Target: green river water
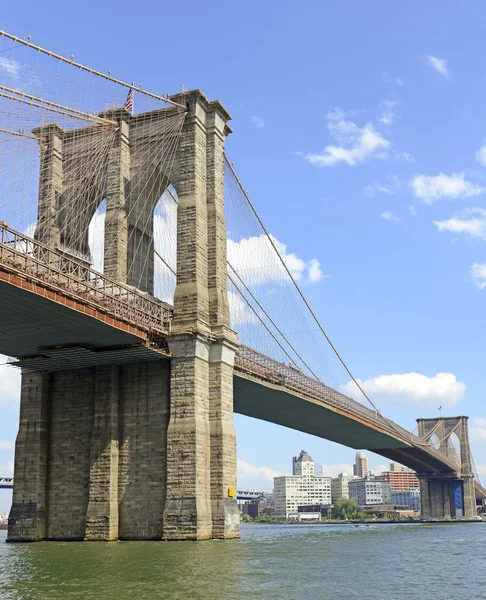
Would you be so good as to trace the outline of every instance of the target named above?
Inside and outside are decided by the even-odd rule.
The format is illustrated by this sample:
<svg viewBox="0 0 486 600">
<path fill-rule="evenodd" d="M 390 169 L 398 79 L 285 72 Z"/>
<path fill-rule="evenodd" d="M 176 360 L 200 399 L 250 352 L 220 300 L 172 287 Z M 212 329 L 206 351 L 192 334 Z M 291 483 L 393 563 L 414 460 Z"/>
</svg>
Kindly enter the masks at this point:
<svg viewBox="0 0 486 600">
<path fill-rule="evenodd" d="M 0 531 L 0 600 L 62 600 L 66 599 L 101 600 L 203 599 L 214 600 L 286 600 L 385 599 L 454 600 L 486 598 L 486 523 L 446 525 L 381 525 L 359 528 L 348 525 L 243 525 L 241 540 L 189 543 L 171 542 L 61 543 L 5 544 L 5 531 Z"/>
</svg>

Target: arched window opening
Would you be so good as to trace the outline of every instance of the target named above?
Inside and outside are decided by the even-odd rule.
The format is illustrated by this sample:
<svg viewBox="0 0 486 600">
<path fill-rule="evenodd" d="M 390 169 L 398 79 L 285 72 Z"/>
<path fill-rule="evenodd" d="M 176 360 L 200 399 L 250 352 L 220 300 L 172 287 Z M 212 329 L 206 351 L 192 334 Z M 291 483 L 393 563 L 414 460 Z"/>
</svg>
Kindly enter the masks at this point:
<svg viewBox="0 0 486 600">
<path fill-rule="evenodd" d="M 439 450 L 440 446 L 440 441 L 438 436 L 435 433 L 431 435 L 429 439 L 429 442 L 434 449 Z"/>
<path fill-rule="evenodd" d="M 106 201 L 104 198 L 92 216 L 88 229 L 88 242 L 90 253 L 90 262 L 92 267 L 98 272 L 103 273 L 104 265 L 105 224 L 106 212 Z"/>
<path fill-rule="evenodd" d="M 178 196 L 173 186 L 169 185 L 160 198 L 155 206 L 153 218 L 154 242 L 154 296 L 158 299 L 173 306 L 176 279 L 177 259 L 177 210 Z"/>
<path fill-rule="evenodd" d="M 454 431 L 448 438 L 446 443 L 447 451 L 447 455 L 453 460 L 459 463 L 461 462 L 461 445 L 458 437 Z"/>
</svg>

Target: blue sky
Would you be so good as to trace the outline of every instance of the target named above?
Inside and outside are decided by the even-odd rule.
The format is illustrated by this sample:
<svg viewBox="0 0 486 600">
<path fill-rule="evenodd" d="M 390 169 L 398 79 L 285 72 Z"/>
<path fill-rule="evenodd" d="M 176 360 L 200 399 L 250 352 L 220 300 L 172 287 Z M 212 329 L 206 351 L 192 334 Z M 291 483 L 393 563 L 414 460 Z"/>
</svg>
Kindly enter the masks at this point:
<svg viewBox="0 0 486 600">
<path fill-rule="evenodd" d="M 56 1 L 41 3 L 25 0 L 2 16 L 2 28 L 20 36 L 31 34 L 32 41 L 84 63 L 128 81 L 140 81 L 152 91 L 176 93 L 182 85 L 201 88 L 210 99 L 220 99 L 232 113 L 234 134 L 228 139 L 227 150 L 270 231 L 304 262 L 317 259 L 327 277 L 304 285 L 305 292 L 344 357 L 386 415 L 412 430 L 416 417 L 443 414 L 469 414 L 475 463 L 486 479 L 486 412 L 483 395 L 486 276 L 486 122 L 484 118 L 486 14 L 483 2 L 430 1 L 424 4 L 381 1 L 233 2 L 188 2 L 178 4 L 144 1 L 119 7 L 86 0 L 82 6 Z M 240 486 L 269 488 L 272 472 L 289 473 L 292 456 L 304 448 L 334 473 L 352 463 L 355 451 L 303 434 L 236 415 Z M 0 470 L 9 470 L 18 420 L 16 385 L 11 374 L 2 372 L 0 383 Z M 0 510 L 7 508 L 8 494 L 0 492 Z M 373 469 L 387 461 L 369 455 Z"/>
</svg>

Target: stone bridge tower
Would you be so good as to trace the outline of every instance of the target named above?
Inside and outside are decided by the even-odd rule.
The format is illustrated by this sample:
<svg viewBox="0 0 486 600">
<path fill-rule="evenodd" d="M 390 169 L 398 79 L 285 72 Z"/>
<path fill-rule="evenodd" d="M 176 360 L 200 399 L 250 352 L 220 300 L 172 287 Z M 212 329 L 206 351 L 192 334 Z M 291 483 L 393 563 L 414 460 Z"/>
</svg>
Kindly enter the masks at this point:
<svg viewBox="0 0 486 600">
<path fill-rule="evenodd" d="M 153 294 L 154 268 L 153 207 L 170 183 L 177 192 L 177 275 L 172 326 L 168 341 L 170 359 L 124 365 L 105 364 L 93 368 L 22 374 L 20 426 L 16 444 L 15 485 L 8 541 L 55 539 L 74 540 L 155 539 L 177 540 L 239 537 L 239 515 L 234 491 L 236 487 L 236 442 L 233 421 L 233 366 L 238 337 L 230 327 L 227 291 L 226 226 L 224 211 L 224 145 L 231 117 L 220 101 L 209 102 L 198 89 L 172 98 L 188 107 L 170 168 L 157 151 L 168 132 L 162 122 L 177 109 L 171 108 L 133 116 L 124 108 L 107 111 L 101 115 L 108 123 L 70 131 L 51 124 L 34 130 L 41 147 L 41 174 L 36 239 L 84 262 L 89 262 L 88 231 L 91 216 L 104 198 L 106 202 L 104 274 L 149 294 Z M 88 138 L 92 127 L 103 128 L 110 140 L 109 149 L 90 177 Z M 68 181 L 76 187 L 76 214 L 82 217 L 71 219 L 72 209 L 64 199 Z M 81 161 L 86 162 L 85 179 L 76 179 Z M 151 157 L 141 167 L 143 155 Z"/>
<path fill-rule="evenodd" d="M 447 455 L 451 460 L 457 464 L 457 476 L 446 476 L 438 474 L 422 473 L 418 474 L 420 481 L 422 518 L 447 519 L 461 517 L 471 517 L 476 515 L 476 506 L 473 469 L 468 434 L 468 417 L 464 416 L 446 417 L 424 419 L 417 419 L 419 437 L 428 442 L 433 442 L 434 436 L 437 436 L 440 451 Z M 459 443 L 459 453 L 454 446 L 451 439 L 456 436 Z"/>
</svg>

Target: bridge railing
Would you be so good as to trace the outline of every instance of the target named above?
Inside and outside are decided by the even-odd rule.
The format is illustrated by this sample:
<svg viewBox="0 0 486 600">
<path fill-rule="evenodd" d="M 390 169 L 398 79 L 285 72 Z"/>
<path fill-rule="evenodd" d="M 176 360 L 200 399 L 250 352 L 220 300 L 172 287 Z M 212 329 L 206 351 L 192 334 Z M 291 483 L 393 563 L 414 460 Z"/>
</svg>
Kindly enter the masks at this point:
<svg viewBox="0 0 486 600">
<path fill-rule="evenodd" d="M 400 426 L 383 416 L 377 411 L 371 409 L 343 394 L 308 376 L 298 369 L 276 360 L 251 348 L 241 345 L 236 356 L 235 366 L 237 370 L 276 385 L 282 386 L 291 391 L 322 402 L 332 407 L 350 414 L 369 423 L 379 427 L 396 438 L 416 447 L 425 448 L 430 455 L 456 469 L 452 462 L 443 454 L 433 448 L 426 442 Z"/>
<path fill-rule="evenodd" d="M 3 269 L 31 282 L 38 283 L 71 299 L 78 300 L 84 305 L 100 311 L 150 333 L 167 334 L 172 316 L 171 308 L 149 297 L 132 287 L 115 281 L 96 271 L 79 260 L 69 257 L 61 250 L 51 248 L 11 228 L 6 223 L 0 223 L 0 264 Z"/>
<path fill-rule="evenodd" d="M 388 425 L 388 421 L 377 412 L 368 408 L 360 403 L 308 376 L 297 368 L 285 364 L 246 346 L 241 346 L 235 360 L 237 369 L 265 380 L 270 383 L 283 386 L 296 392 L 317 399 L 321 399 L 332 406 L 341 410 L 344 409 L 355 416 L 374 422 L 379 421 L 381 427 Z M 410 434 L 404 429 L 403 434 Z"/>
</svg>

